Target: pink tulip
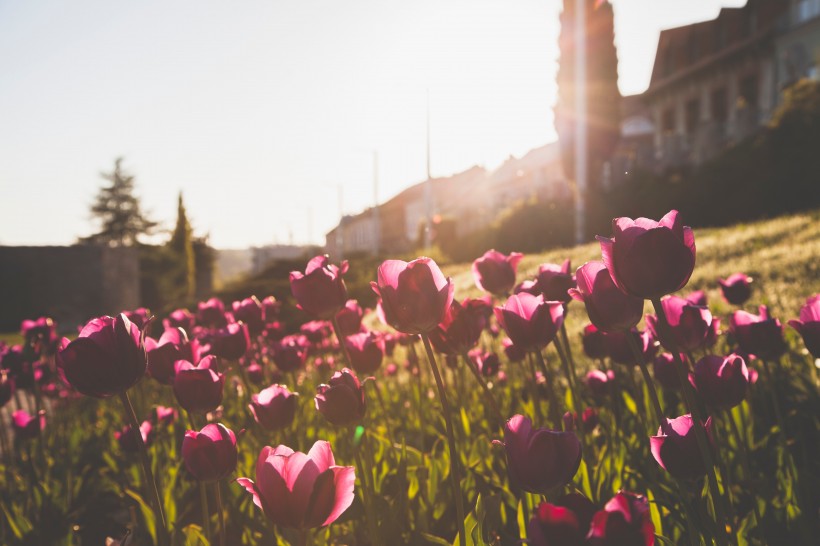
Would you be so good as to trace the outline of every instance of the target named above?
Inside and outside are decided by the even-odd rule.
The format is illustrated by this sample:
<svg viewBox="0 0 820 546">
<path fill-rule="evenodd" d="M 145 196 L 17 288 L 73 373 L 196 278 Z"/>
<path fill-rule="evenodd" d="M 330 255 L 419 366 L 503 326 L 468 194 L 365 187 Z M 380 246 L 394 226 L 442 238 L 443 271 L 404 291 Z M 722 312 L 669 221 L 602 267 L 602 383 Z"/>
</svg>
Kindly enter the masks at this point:
<svg viewBox="0 0 820 546">
<path fill-rule="evenodd" d="M 677 210 L 672 210 L 658 222 L 645 218 L 632 219 L 624 217 L 613 220 L 613 238 L 598 237 L 601 247 L 604 262 L 616 285 L 624 292 L 643 299 L 653 299 L 678 291 L 686 285 L 694 269 L 696 250 L 693 231 L 688 226 L 684 226 Z"/>
<path fill-rule="evenodd" d="M 433 346 L 438 352 L 449 355 L 460 355 L 465 353 L 475 346 L 487 321 L 480 307 L 472 304 L 472 300 L 467 299 L 461 304 L 455 301 L 452 302 L 443 320 L 430 334 L 430 340 Z"/>
<path fill-rule="evenodd" d="M 380 367 L 383 360 L 385 351 L 384 342 L 378 332 L 363 332 L 349 336 L 344 339 L 344 343 L 350 358 L 350 365 L 357 373 L 366 375 L 374 373 Z"/>
<path fill-rule="evenodd" d="M 163 325 L 165 330 L 172 328 L 182 328 L 187 333 L 192 332 L 195 324 L 195 318 L 188 309 L 181 308 L 175 310 L 168 315 L 168 317 L 163 320 Z"/>
<path fill-rule="evenodd" d="M 610 369 L 606 372 L 599 370 L 592 370 L 585 376 L 585 384 L 591 393 L 593 398 L 596 402 L 601 403 L 612 393 L 614 388 L 613 383 L 616 375 Z"/>
<path fill-rule="evenodd" d="M 297 399 L 297 394 L 292 392 L 286 387 L 282 385 L 273 385 L 251 396 L 249 408 L 255 420 L 266 430 L 279 430 L 287 426 L 293 421 L 296 409 Z"/>
<path fill-rule="evenodd" d="M 605 333 L 601 331 L 593 324 L 588 324 L 584 329 L 582 333 L 582 345 L 584 352 L 590 359 L 601 360 L 608 356 L 605 340 Z"/>
<path fill-rule="evenodd" d="M 213 355 L 230 360 L 237 360 L 245 355 L 250 345 L 250 337 L 248 326 L 243 323 L 231 323 L 222 328 L 210 331 L 206 338 L 207 347 L 204 348 L 204 353 Z"/>
<path fill-rule="evenodd" d="M 256 483 L 246 477 L 237 480 L 253 497 L 254 502 L 274 524 L 297 529 L 306 529 L 330 525 L 352 504 L 354 497 L 355 472 L 353 467 L 336 466 L 330 444 L 325 441 L 317 441 L 307 455 L 283 445 L 273 448 L 268 446 L 263 448 L 257 460 L 256 471 Z"/>
<path fill-rule="evenodd" d="M 498 296 L 507 296 L 515 284 L 517 266 L 523 257 L 520 253 L 514 252 L 507 256 L 493 249 L 487 251 L 484 255 L 473 262 L 472 269 L 474 280 L 478 288 Z"/>
<path fill-rule="evenodd" d="M 208 328 L 219 328 L 223 327 L 227 324 L 227 320 L 225 316 L 225 310 L 224 303 L 215 296 L 204 302 L 198 302 L 198 322 L 202 325 Z"/>
<path fill-rule="evenodd" d="M 127 425 L 119 431 L 114 432 L 115 438 L 124 452 L 133 453 L 137 453 L 139 449 L 138 441 L 134 434 L 132 427 Z M 154 435 L 153 426 L 150 421 L 144 421 L 139 428 L 139 433 L 145 446 L 150 446 L 153 441 Z"/>
<path fill-rule="evenodd" d="M 726 410 L 738 405 L 744 400 L 749 384 L 749 374 L 744 359 L 735 353 L 725 358 L 713 355 L 708 355 L 699 360 L 694 367 L 694 373 L 690 375 L 690 380 L 706 404 L 716 409 Z"/>
<path fill-rule="evenodd" d="M 542 501 L 528 525 L 528 543 L 532 546 L 583 546 L 595 509 L 594 504 L 577 492 L 560 497 L 555 505 Z"/>
<path fill-rule="evenodd" d="M 342 336 L 349 336 L 359 332 L 361 328 L 361 324 L 364 312 L 355 299 L 348 299 L 344 306 L 336 315 L 336 319 Z"/>
<path fill-rule="evenodd" d="M 607 349 L 608 354 L 613 361 L 619 364 L 632 365 L 639 365 L 629 343 L 627 335 L 632 336 L 640 350 L 645 364 L 653 359 L 657 351 L 657 345 L 650 331 L 639 332 L 635 327 L 627 332 L 622 331 L 607 333 L 604 338 L 605 345 Z"/>
<path fill-rule="evenodd" d="M 203 414 L 213 411 L 222 403 L 224 382 L 224 375 L 217 372 L 217 360 L 215 356 L 206 356 L 195 366 L 188 361 L 180 360 L 175 363 L 175 376 L 173 386 L 173 390 L 177 400 L 182 407 L 192 413 Z"/>
<path fill-rule="evenodd" d="M 11 422 L 13 431 L 15 436 L 18 440 L 28 440 L 37 438 L 39 434 L 46 426 L 45 412 L 33 415 L 24 410 L 17 410 L 12 413 L 12 418 Z"/>
<path fill-rule="evenodd" d="M 524 293 L 510 296 L 503 307 L 495 307 L 495 314 L 496 318 L 514 344 L 523 350 L 530 351 L 546 346 L 554 339 L 564 319 L 564 311 L 562 302 L 545 302 L 541 296 L 537 297 Z"/>
<path fill-rule="evenodd" d="M 303 336 L 294 335 L 292 336 L 287 336 L 273 346 L 273 360 L 277 367 L 283 372 L 290 372 L 303 368 L 307 358 L 308 350 L 308 346 L 307 339 Z"/>
<path fill-rule="evenodd" d="M 741 273 L 735 273 L 725 279 L 718 279 L 723 297 L 728 303 L 735 305 L 741 305 L 747 301 L 751 294 L 751 284 L 753 279 L 745 274 Z"/>
<path fill-rule="evenodd" d="M 650 444 L 652 455 L 661 467 L 668 471 L 675 478 L 685 480 L 692 480 L 702 477 L 708 472 L 697 442 L 694 427 L 694 419 L 688 414 L 672 419 L 666 419 L 667 425 L 659 427 L 658 434 L 650 438 Z M 713 448 L 712 431 L 712 422 L 710 416 L 704 425 L 710 442 Z"/>
<path fill-rule="evenodd" d="M 199 343 L 195 340 L 192 344 L 188 339 L 185 330 L 178 328 L 168 328 L 156 343 L 150 338 L 145 338 L 145 346 L 147 354 L 147 371 L 148 375 L 162 384 L 169 385 L 173 383 L 174 372 L 174 365 L 177 360 L 197 361 L 199 354 Z"/>
<path fill-rule="evenodd" d="M 570 271 L 571 265 L 570 259 L 566 259 L 560 266 L 556 264 L 542 264 L 539 266 L 536 283 L 540 294 L 544 296 L 545 301 L 560 301 L 566 304 L 572 299 L 567 291 L 576 287 L 576 280 Z"/>
<path fill-rule="evenodd" d="M 743 352 L 748 354 L 752 354 L 762 359 L 778 359 L 787 349 L 783 335 L 783 329 L 779 320 L 770 316 L 766 306 L 760 306 L 758 315 L 743 311 L 737 311 L 730 317 L 730 331 Z"/>
<path fill-rule="evenodd" d="M 292 294 L 298 303 L 298 307 L 312 316 L 329 321 L 344 307 L 347 300 L 347 291 L 342 277 L 347 272 L 348 266 L 347 261 L 342 262 L 340 267 L 329 263 L 329 257 L 325 255 L 315 257 L 308 262 L 304 275 L 296 270 L 290 273 L 290 282 Z"/>
<path fill-rule="evenodd" d="M 145 373 L 147 360 L 143 343 L 144 335 L 123 313 L 116 318 L 106 316 L 91 320 L 81 331 L 78 337 L 69 343 L 67 339 L 63 339 L 56 360 L 58 369 L 65 381 L 82 394 L 99 398 L 103 398 L 124 392 L 138 381 Z"/>
<path fill-rule="evenodd" d="M 815 358 L 820 358 L 820 293 L 807 299 L 805 305 L 800 308 L 799 320 L 795 319 L 790 320 L 788 324 L 798 332 L 802 337 L 806 347 Z"/>
<path fill-rule="evenodd" d="M 651 546 L 655 545 L 654 526 L 651 519 L 649 505 L 645 497 L 624 491 L 621 491 L 608 501 L 603 510 L 597 512 L 593 517 L 587 537 L 587 544 L 591 546 Z"/>
<path fill-rule="evenodd" d="M 351 370 L 345 368 L 341 371 L 336 372 L 326 384 L 319 385 L 314 401 L 317 410 L 331 423 L 337 426 L 348 426 L 359 422 L 363 419 L 366 412 L 366 402 L 364 390 L 357 377 Z"/>
<path fill-rule="evenodd" d="M 220 480 L 231 474 L 236 469 L 237 459 L 236 437 L 233 432 L 221 424 L 215 424 L 211 423 L 204 426 L 199 432 L 192 430 L 186 431 L 181 450 L 183 462 L 188 470 L 199 482 L 212 482 Z"/>
<path fill-rule="evenodd" d="M 234 320 L 243 322 L 247 325 L 250 335 L 254 337 L 258 336 L 261 332 L 264 326 L 264 312 L 261 304 L 255 296 L 251 296 L 240 301 L 233 301 L 232 306 Z"/>
<path fill-rule="evenodd" d="M 677 350 L 686 352 L 704 348 L 712 330 L 713 317 L 707 307 L 693 305 L 687 299 L 676 296 L 669 296 L 662 299 L 661 303 L 672 335 L 672 340 L 665 339 L 660 335 L 662 331 L 658 327 L 658 318 L 654 315 L 646 315 L 646 326 L 667 350 Z"/>
<path fill-rule="evenodd" d="M 378 267 L 377 282 L 371 283 L 372 288 L 381 298 L 381 307 L 385 322 L 397 330 L 407 334 L 427 334 L 443 321 L 453 299 L 454 286 L 451 279 L 445 277 L 432 259 L 423 257 L 409 262 L 398 260 L 387 260 Z"/>
<path fill-rule="evenodd" d="M 619 330 L 627 330 L 635 326 L 640 322 L 643 312 L 643 299 L 626 294 L 615 285 L 609 272 L 602 261 L 593 261 L 585 264 L 576 271 L 577 287 L 569 289 L 569 294 L 572 298 L 584 302 L 590 320 L 594 326 L 600 330 L 607 332 Z"/>
</svg>

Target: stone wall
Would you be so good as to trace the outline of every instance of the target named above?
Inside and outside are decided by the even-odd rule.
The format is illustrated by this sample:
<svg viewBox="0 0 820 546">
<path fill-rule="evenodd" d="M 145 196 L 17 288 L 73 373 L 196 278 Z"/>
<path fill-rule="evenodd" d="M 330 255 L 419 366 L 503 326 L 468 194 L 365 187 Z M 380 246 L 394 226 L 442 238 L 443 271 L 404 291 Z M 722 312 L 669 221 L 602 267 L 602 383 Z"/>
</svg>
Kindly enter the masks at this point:
<svg viewBox="0 0 820 546">
<path fill-rule="evenodd" d="M 23 319 L 46 315 L 56 319 L 62 331 L 69 331 L 92 317 L 138 307 L 140 301 L 138 252 L 133 248 L 115 248 L 87 245 L 65 247 L 0 247 L 0 332 L 17 331 Z"/>
</svg>

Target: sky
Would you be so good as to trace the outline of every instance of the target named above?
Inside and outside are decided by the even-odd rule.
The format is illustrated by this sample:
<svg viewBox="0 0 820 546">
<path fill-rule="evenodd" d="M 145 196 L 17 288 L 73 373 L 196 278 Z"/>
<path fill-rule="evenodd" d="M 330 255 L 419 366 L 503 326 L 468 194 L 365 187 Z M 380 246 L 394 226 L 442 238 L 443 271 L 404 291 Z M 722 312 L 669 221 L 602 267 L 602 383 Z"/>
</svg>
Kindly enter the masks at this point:
<svg viewBox="0 0 820 546">
<path fill-rule="evenodd" d="M 339 212 L 356 213 L 426 178 L 426 115 L 429 95 L 431 175 L 446 176 L 478 164 L 492 169 L 511 155 L 518 156 L 556 139 L 553 125 L 561 0 L 318 0 L 168 1 L 112 2 L 108 0 L 0 0 L 0 245 L 70 244 L 96 230 L 88 209 L 117 157 L 134 177 L 143 209 L 166 229 L 172 229 L 180 190 L 196 234 L 207 234 L 218 249 L 291 242 L 324 244 L 324 234 L 339 222 Z M 721 6 L 741 6 L 746 0 L 613 0 L 621 93 L 641 93 L 649 83 L 659 30 L 715 17 Z M 374 192 L 374 172 L 378 173 L 378 191 Z"/>
</svg>

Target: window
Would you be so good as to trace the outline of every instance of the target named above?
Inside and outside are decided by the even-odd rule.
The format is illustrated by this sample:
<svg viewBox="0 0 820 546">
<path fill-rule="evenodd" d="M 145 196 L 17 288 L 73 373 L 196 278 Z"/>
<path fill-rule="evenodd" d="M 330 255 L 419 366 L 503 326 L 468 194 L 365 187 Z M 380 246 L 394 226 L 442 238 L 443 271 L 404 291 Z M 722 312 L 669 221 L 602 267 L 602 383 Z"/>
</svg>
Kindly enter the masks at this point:
<svg viewBox="0 0 820 546">
<path fill-rule="evenodd" d="M 725 123 L 728 118 L 728 105 L 727 92 L 725 87 L 721 87 L 712 91 L 711 100 L 711 119 L 716 122 L 721 123 Z"/>
<path fill-rule="evenodd" d="M 748 107 L 758 107 L 758 78 L 756 74 L 746 76 L 741 79 L 739 89 L 740 87 L 740 96 Z"/>
<path fill-rule="evenodd" d="M 700 109 L 700 101 L 697 99 L 692 99 L 686 103 L 686 115 L 685 119 L 686 125 L 686 133 L 691 134 L 696 130 L 699 123 Z"/>
</svg>

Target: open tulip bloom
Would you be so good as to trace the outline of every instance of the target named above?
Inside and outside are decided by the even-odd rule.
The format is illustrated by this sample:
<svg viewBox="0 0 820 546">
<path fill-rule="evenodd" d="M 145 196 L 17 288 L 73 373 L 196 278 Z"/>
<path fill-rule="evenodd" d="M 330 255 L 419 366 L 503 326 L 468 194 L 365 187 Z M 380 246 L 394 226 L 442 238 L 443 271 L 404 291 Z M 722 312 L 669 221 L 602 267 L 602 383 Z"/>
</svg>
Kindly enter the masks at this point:
<svg viewBox="0 0 820 546">
<path fill-rule="evenodd" d="M 473 262 L 472 269 L 473 278 L 477 287 L 482 290 L 498 296 L 506 296 L 514 287 L 516 278 L 517 266 L 523 257 L 521 253 L 514 252 L 507 256 L 497 251 L 492 249 Z"/>
<path fill-rule="evenodd" d="M 221 424 L 211 424 L 204 426 L 200 431 L 188 430 L 185 434 L 182 444 L 182 458 L 187 469 L 197 480 L 204 482 L 211 482 L 220 480 L 231 474 L 235 469 L 237 462 L 236 438 L 233 432 Z"/>
<path fill-rule="evenodd" d="M 495 307 L 495 315 L 514 345 L 528 351 L 539 349 L 552 342 L 560 329 L 564 319 L 564 308 L 561 301 L 545 302 L 542 296 L 537 297 L 526 293 L 521 293 L 510 296 L 503 307 Z"/>
<path fill-rule="evenodd" d="M 281 445 L 274 448 L 267 446 L 262 449 L 257 460 L 255 482 L 247 478 L 236 479 L 253 497 L 253 501 L 274 524 L 295 529 L 308 529 L 330 525 L 352 504 L 354 497 L 355 467 L 336 466 L 330 444 L 325 441 L 317 441 L 307 454 L 296 452 L 287 446 Z"/>
<path fill-rule="evenodd" d="M 792 319 L 787 323 L 793 328 L 802 336 L 805 345 L 809 352 L 816 358 L 820 358 L 820 294 L 808 298 L 805 304 L 800 310 L 799 319 Z"/>
<path fill-rule="evenodd" d="M 345 305 L 347 301 L 347 291 L 342 277 L 348 269 L 348 262 L 344 261 L 340 266 L 330 264 L 328 255 L 319 255 L 310 260 L 306 267 L 304 274 L 298 271 L 290 272 L 290 282 L 292 294 L 298 303 L 298 307 L 312 316 L 326 320 L 332 319 Z"/>
</svg>

